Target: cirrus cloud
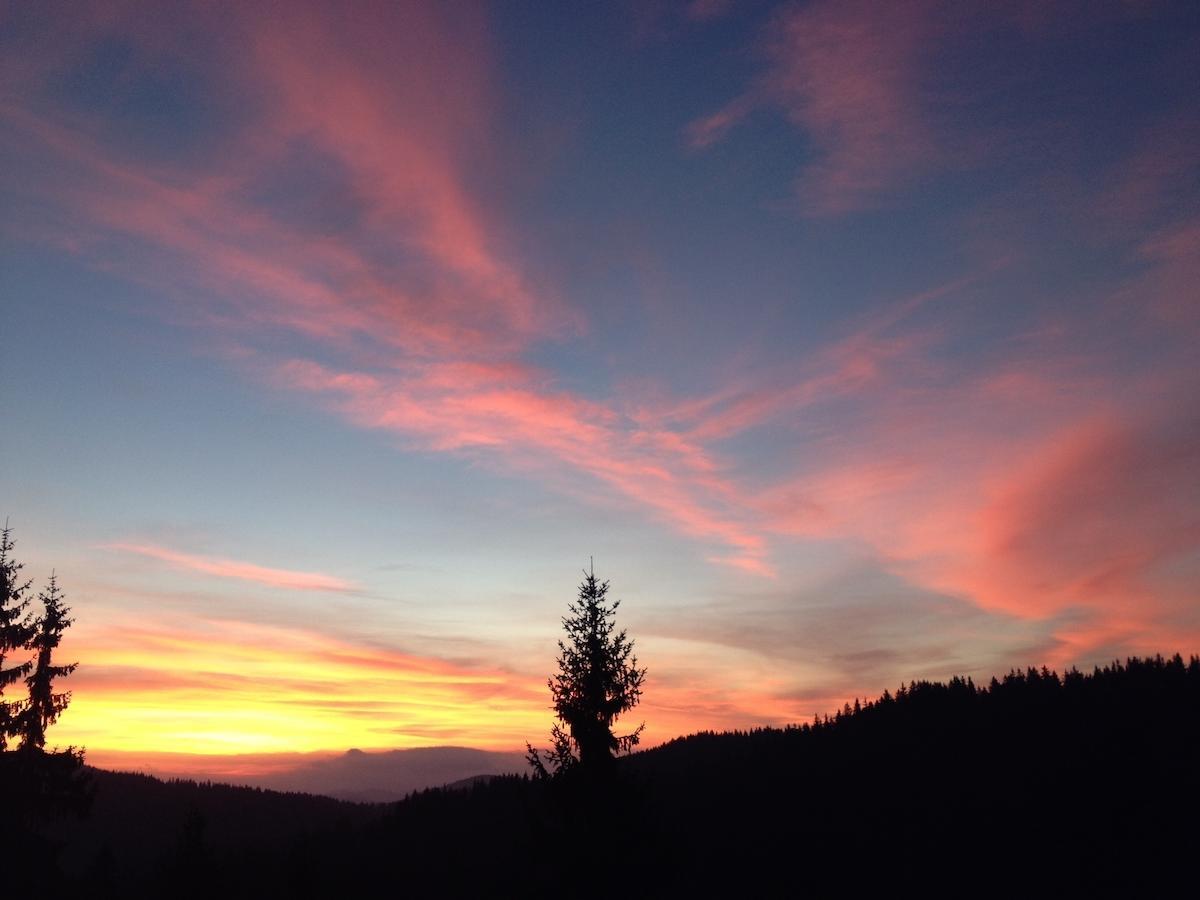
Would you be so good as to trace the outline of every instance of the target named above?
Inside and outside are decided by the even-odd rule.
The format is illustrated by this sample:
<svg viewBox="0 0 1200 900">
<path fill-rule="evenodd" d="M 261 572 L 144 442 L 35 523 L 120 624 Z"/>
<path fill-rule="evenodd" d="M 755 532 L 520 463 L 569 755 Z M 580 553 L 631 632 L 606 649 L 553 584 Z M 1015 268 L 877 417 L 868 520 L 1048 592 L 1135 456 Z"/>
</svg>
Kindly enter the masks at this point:
<svg viewBox="0 0 1200 900">
<path fill-rule="evenodd" d="M 136 543 L 110 543 L 106 548 L 163 562 L 174 568 L 229 579 L 245 581 L 283 589 L 311 591 L 352 592 L 360 590 L 354 583 L 326 574 L 267 567 L 251 563 L 215 557 L 191 554 L 152 544 Z"/>
</svg>

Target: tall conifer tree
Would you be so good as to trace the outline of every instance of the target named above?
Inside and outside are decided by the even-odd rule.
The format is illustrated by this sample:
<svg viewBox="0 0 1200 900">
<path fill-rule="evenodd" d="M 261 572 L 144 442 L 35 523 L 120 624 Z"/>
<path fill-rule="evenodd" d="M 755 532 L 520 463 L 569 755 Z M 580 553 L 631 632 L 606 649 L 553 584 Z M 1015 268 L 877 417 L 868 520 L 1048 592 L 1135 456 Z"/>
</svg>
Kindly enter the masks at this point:
<svg viewBox="0 0 1200 900">
<path fill-rule="evenodd" d="M 564 773 L 576 768 L 594 775 L 609 769 L 615 753 L 630 751 L 638 742 L 644 723 L 627 735 L 616 736 L 611 728 L 616 719 L 639 702 L 646 669 L 638 667 L 632 643 L 624 629 L 616 631 L 614 619 L 620 600 L 607 601 L 608 581 L 600 581 L 588 570 L 579 588 L 577 602 L 568 605 L 569 615 L 561 620 L 568 639 L 559 641 L 558 673 L 548 680 L 558 722 L 551 727 L 552 747 L 544 758 L 527 743 L 528 759 L 538 777 Z"/>
<path fill-rule="evenodd" d="M 13 663 L 14 655 L 27 650 L 34 633 L 27 612 L 29 601 L 26 596 L 31 584 L 31 580 L 21 578 L 22 565 L 16 561 L 13 555 L 14 543 L 11 536 L 11 529 L 6 521 L 0 536 L 0 751 L 7 749 L 8 739 L 16 735 L 19 727 L 18 713 L 23 703 L 4 699 L 6 689 L 28 675 L 32 665 L 28 659 Z"/>
<path fill-rule="evenodd" d="M 63 632 L 74 622 L 68 615 L 70 611 L 64 602 L 65 598 L 57 584 L 56 576 L 52 573 L 46 589 L 38 595 L 44 609 L 36 622 L 29 646 L 36 653 L 34 670 L 26 679 L 29 699 L 20 716 L 20 728 L 23 747 L 40 749 L 44 747 L 47 727 L 55 722 L 70 700 L 70 692 L 54 692 L 54 679 L 67 676 L 77 668 L 77 663 L 54 665 L 53 652 L 59 646 Z"/>
</svg>

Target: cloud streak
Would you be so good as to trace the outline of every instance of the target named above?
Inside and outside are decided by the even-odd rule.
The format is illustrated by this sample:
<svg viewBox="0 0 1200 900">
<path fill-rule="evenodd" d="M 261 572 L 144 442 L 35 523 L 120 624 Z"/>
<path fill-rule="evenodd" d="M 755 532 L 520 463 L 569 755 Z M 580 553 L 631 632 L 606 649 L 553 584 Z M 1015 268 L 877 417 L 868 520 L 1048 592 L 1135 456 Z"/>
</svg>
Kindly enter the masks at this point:
<svg viewBox="0 0 1200 900">
<path fill-rule="evenodd" d="M 244 581 L 281 589 L 346 593 L 360 590 L 354 583 L 326 574 L 273 568 L 245 562 L 186 553 L 153 544 L 113 543 L 106 548 L 163 562 L 176 569 L 201 573 L 221 578 Z"/>
<path fill-rule="evenodd" d="M 909 4 L 881 6 L 867 2 L 820 2 L 785 8 L 773 17 L 763 53 L 769 64 L 755 87 L 722 108 L 691 123 L 686 134 L 691 145 L 699 150 L 720 141 L 755 109 L 765 106 L 778 108 L 811 138 L 814 150 L 797 187 L 806 211 L 819 215 L 841 214 L 876 203 L 881 195 L 935 163 L 942 151 L 927 115 L 921 81 L 924 56 L 946 26 L 945 6 L 923 0 Z"/>
<path fill-rule="evenodd" d="M 1170 4 L 1116 5 L 955 3 L 948 0 L 926 0 L 882 5 L 864 0 L 819 0 L 779 5 L 754 48 L 763 65 L 753 83 L 727 104 L 689 123 L 684 136 L 691 147 L 702 150 L 723 140 L 759 109 L 783 115 L 802 135 L 795 189 L 804 215 L 832 218 L 896 203 L 898 196 L 927 182 L 931 176 L 970 170 L 1022 151 L 1029 142 L 1062 141 L 1056 123 L 1039 121 L 1031 103 L 1018 126 L 1005 119 L 998 97 L 1006 92 L 1022 97 L 1031 77 L 1015 62 L 1010 68 L 986 70 L 993 62 L 988 51 L 1004 53 L 1015 61 L 1033 49 L 1051 53 L 1055 37 L 1074 39 L 1087 29 L 1115 24 L 1119 27 L 1161 11 Z"/>
</svg>

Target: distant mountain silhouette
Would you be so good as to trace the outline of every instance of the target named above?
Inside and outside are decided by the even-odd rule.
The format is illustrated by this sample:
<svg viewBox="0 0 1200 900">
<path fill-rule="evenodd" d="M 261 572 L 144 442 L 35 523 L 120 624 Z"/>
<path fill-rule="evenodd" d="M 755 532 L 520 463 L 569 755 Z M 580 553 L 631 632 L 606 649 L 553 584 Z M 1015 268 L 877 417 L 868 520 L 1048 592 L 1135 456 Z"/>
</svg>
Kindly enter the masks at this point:
<svg viewBox="0 0 1200 900">
<path fill-rule="evenodd" d="M 291 770 L 259 778 L 261 786 L 283 791 L 299 791 L 359 802 L 394 802 L 417 790 L 445 785 L 482 775 L 517 774 L 528 768 L 523 753 L 501 753 L 461 747 L 431 747 L 385 751 L 364 751 L 353 749 L 340 756 L 309 761 Z"/>
<path fill-rule="evenodd" d="M 515 896 L 839 895 L 899 891 L 980 896 L 1153 894 L 1192 883 L 1195 849 L 1200 843 L 1200 658 L 1129 660 L 1087 673 L 1026 669 L 982 686 L 958 677 L 947 684 L 918 682 L 813 724 L 745 732 L 695 734 L 621 760 L 616 779 L 597 792 L 507 775 L 418 793 L 390 806 L 355 805 L 329 799 L 100 773 L 94 820 L 63 831 L 62 889 L 83 896 L 109 884 L 118 896 L 177 896 L 185 888 L 204 896 L 349 896 L 389 887 L 408 895 Z M 350 768 L 363 761 L 353 752 L 342 760 Z"/>
<path fill-rule="evenodd" d="M 475 776 L 522 773 L 528 766 L 522 753 L 487 751 L 473 748 L 446 746 L 378 751 L 353 749 L 340 753 L 304 753 L 203 757 L 174 754 L 132 755 L 127 763 L 118 755 L 108 757 L 106 769 L 141 772 L 167 781 L 178 779 L 238 784 L 284 792 L 303 792 L 359 802 L 393 802 L 416 790 L 440 786 Z"/>
</svg>

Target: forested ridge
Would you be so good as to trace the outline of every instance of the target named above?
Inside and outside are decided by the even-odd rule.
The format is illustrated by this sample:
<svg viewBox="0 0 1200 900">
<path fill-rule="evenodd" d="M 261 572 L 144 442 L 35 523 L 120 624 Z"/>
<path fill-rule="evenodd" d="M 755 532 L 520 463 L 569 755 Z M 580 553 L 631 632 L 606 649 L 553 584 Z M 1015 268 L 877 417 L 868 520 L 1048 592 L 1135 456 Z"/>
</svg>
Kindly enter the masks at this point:
<svg viewBox="0 0 1200 900">
<path fill-rule="evenodd" d="M 694 734 L 619 760 L 617 778 L 599 792 L 584 785 L 504 776 L 463 788 L 423 790 L 393 805 L 371 807 L 227 786 L 100 778 L 92 820 L 63 826 L 64 853 L 56 890 L 103 889 L 114 895 L 332 896 L 381 884 L 420 894 L 562 896 L 709 894 L 718 890 L 778 895 L 907 887 L 968 893 L 1143 892 L 1188 881 L 1200 828 L 1200 658 L 1129 659 L 1087 673 L 1026 669 L 980 685 L 961 677 L 945 683 L 918 681 L 809 724 L 744 732 Z M 116 836 L 131 821 L 158 838 L 150 844 Z"/>
</svg>

